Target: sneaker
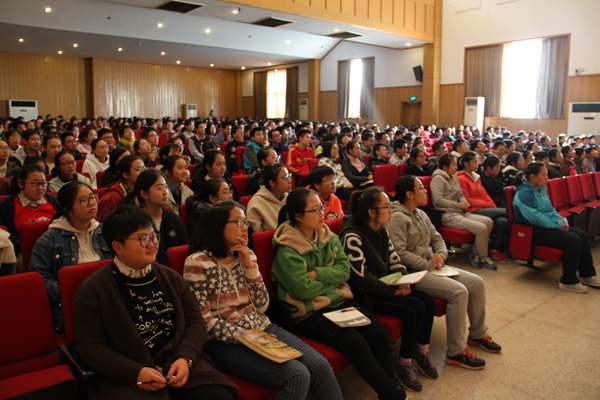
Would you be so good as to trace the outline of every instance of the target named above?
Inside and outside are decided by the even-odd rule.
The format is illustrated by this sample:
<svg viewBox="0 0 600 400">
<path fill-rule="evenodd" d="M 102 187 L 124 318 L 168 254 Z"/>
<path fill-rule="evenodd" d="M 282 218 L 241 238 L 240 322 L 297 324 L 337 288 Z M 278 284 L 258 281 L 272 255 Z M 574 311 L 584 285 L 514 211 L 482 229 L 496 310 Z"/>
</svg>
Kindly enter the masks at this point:
<svg viewBox="0 0 600 400">
<path fill-rule="evenodd" d="M 433 364 L 429 351 L 425 354 L 423 354 L 416 349 L 413 359 L 413 364 L 420 372 L 424 377 L 431 379 L 437 379 L 439 375 L 437 370 Z"/>
<path fill-rule="evenodd" d="M 468 344 L 472 346 L 478 347 L 482 349 L 491 353 L 499 353 L 501 350 L 501 346 L 496 343 L 492 340 L 492 337 L 488 335 L 488 336 L 482 339 L 476 339 L 468 338 Z"/>
<path fill-rule="evenodd" d="M 591 277 L 585 278 L 581 278 L 580 276 L 580 280 L 583 285 L 594 287 L 600 287 L 600 282 L 595 275 Z"/>
<path fill-rule="evenodd" d="M 472 370 L 479 370 L 485 368 L 485 361 L 481 359 L 476 358 L 473 354 L 471 354 L 467 347 L 461 354 L 451 357 L 446 356 L 446 363 L 453 366 L 464 368 Z"/>
<path fill-rule="evenodd" d="M 489 259 L 490 257 L 492 261 L 504 264 L 507 264 L 507 262 L 504 258 L 502 254 L 499 250 L 490 250 L 489 253 Z"/>
<path fill-rule="evenodd" d="M 468 257 L 471 263 L 474 268 L 481 268 L 481 266 L 479 260 L 479 256 L 473 253 L 469 253 Z"/>
<path fill-rule="evenodd" d="M 491 269 L 495 271 L 499 270 L 498 269 L 498 267 L 494 264 L 490 258 L 486 258 L 480 262 L 480 265 L 483 267 Z"/>
<path fill-rule="evenodd" d="M 411 364 L 406 365 L 400 364 L 400 358 L 398 355 L 395 359 L 395 371 L 400 383 L 401 387 L 408 391 L 419 392 L 422 390 L 422 385 L 417 378 L 415 371 L 416 371 L 415 367 Z"/>
<path fill-rule="evenodd" d="M 582 283 L 572 284 L 564 284 L 559 282 L 558 287 L 561 289 L 574 292 L 583 294 L 588 292 L 588 287 L 583 285 Z"/>
</svg>

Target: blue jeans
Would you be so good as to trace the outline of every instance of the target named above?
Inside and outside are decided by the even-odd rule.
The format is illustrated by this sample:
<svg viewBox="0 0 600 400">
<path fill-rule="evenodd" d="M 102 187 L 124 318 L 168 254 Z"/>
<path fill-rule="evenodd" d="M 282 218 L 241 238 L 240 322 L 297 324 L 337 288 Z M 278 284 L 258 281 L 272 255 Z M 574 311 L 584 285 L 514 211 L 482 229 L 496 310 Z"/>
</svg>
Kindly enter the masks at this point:
<svg viewBox="0 0 600 400">
<path fill-rule="evenodd" d="M 507 210 L 504 208 L 484 208 L 478 209 L 471 213 L 486 216 L 492 219 L 496 228 L 496 232 L 490 249 L 496 250 L 500 250 L 503 241 L 507 235 L 510 227 L 508 219 Z"/>
<path fill-rule="evenodd" d="M 331 399 L 342 400 L 342 395 L 337 381 L 328 360 L 299 338 L 275 324 L 271 324 L 263 331 L 269 334 L 273 334 L 281 341 L 303 353 L 302 357 L 279 364 L 265 358 L 242 344 L 228 344 L 212 340 L 208 341 L 204 349 L 205 353 L 209 355 L 220 370 L 242 379 L 272 387 L 280 387 L 277 399 L 305 400 L 309 391 L 314 399 L 330 400 Z"/>
</svg>

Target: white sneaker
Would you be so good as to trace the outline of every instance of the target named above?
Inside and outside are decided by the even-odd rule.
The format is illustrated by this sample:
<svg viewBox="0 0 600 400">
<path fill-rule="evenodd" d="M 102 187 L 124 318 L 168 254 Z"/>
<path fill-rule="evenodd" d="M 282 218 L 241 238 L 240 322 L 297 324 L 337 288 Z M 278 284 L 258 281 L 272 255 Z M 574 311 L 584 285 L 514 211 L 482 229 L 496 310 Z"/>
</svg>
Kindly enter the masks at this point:
<svg viewBox="0 0 600 400">
<path fill-rule="evenodd" d="M 600 282 L 595 275 L 591 277 L 585 278 L 581 278 L 580 276 L 580 280 L 583 285 L 585 285 L 593 287 L 600 287 Z"/>
<path fill-rule="evenodd" d="M 558 287 L 561 289 L 578 293 L 583 294 L 587 293 L 588 289 L 588 287 L 583 285 L 582 283 L 572 284 L 564 284 L 559 282 Z"/>
</svg>

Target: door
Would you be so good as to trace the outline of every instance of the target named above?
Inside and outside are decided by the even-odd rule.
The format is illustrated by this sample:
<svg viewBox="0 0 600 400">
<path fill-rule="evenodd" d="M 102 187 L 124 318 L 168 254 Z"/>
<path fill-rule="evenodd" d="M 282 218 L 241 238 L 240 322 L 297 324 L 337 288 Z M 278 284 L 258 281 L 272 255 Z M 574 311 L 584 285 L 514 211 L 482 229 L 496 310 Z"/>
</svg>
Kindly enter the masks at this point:
<svg viewBox="0 0 600 400">
<path fill-rule="evenodd" d="M 408 126 L 416 125 L 421 126 L 421 108 L 422 102 L 402 102 L 402 118 L 401 123 L 404 125 L 410 125 Z"/>
</svg>

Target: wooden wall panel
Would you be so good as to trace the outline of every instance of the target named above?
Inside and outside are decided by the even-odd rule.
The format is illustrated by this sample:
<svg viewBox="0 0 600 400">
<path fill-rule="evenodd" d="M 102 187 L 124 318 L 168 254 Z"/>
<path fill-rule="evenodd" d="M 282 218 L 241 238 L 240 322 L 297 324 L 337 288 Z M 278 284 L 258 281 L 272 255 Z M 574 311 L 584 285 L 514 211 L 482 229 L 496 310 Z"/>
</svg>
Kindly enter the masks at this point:
<svg viewBox="0 0 600 400">
<path fill-rule="evenodd" d="M 218 116 L 236 116 L 236 71 L 222 70 L 207 68 L 184 67 L 163 65 L 113 61 L 105 60 L 106 94 L 108 109 L 106 115 L 121 116 L 126 116 L 183 117 L 183 105 L 190 103 L 198 105 L 198 116 L 206 116 L 212 108 Z"/>
<path fill-rule="evenodd" d="M 253 96 L 247 96 L 242 98 L 243 106 L 243 111 L 242 115 L 245 117 L 250 116 L 248 117 L 253 117 L 254 115 L 254 100 Z"/>
<path fill-rule="evenodd" d="M 312 6 L 324 9 L 326 8 L 326 0 L 310 0 L 310 3 Z"/>
<path fill-rule="evenodd" d="M 430 34 L 434 34 L 435 24 L 435 7 L 428 5 L 426 6 L 425 21 L 425 32 Z"/>
<path fill-rule="evenodd" d="M 384 23 L 392 24 L 393 22 L 393 0 L 382 0 L 381 3 L 381 21 Z"/>
<path fill-rule="evenodd" d="M 404 26 L 405 4 L 405 0 L 394 0 L 393 15 L 393 24 L 398 25 Z"/>
<path fill-rule="evenodd" d="M 340 0 L 327 0 L 326 2 L 326 6 L 327 10 L 333 11 L 336 12 L 340 12 L 341 10 L 341 5 Z"/>
<path fill-rule="evenodd" d="M 60 115 L 69 118 L 74 115 L 80 118 L 85 117 L 88 110 L 90 100 L 86 93 L 86 68 L 84 59 L 58 56 L 45 56 L 4 52 L 0 52 L 0 116 L 8 117 L 8 100 L 38 100 L 38 111 L 40 115 L 51 114 L 55 116 Z"/>
<path fill-rule="evenodd" d="M 441 126 L 448 125 L 456 126 L 463 122 L 464 112 L 464 84 L 460 84 L 440 85 L 440 114 L 438 122 L 437 120 L 437 125 Z"/>
<path fill-rule="evenodd" d="M 369 3 L 369 13 L 368 15 L 369 19 L 376 21 L 381 21 L 381 6 L 382 8 L 381 0 L 370 0 Z"/>
<path fill-rule="evenodd" d="M 369 0 L 355 0 L 355 16 L 364 18 L 368 18 L 369 8 Z"/>
<path fill-rule="evenodd" d="M 418 31 L 425 31 L 426 17 L 426 5 L 422 3 L 417 2 L 416 4 L 415 2 L 415 29 Z"/>
<path fill-rule="evenodd" d="M 415 29 L 415 5 L 416 1 L 414 0 L 405 0 L 405 22 L 404 26 L 409 29 Z"/>
</svg>

